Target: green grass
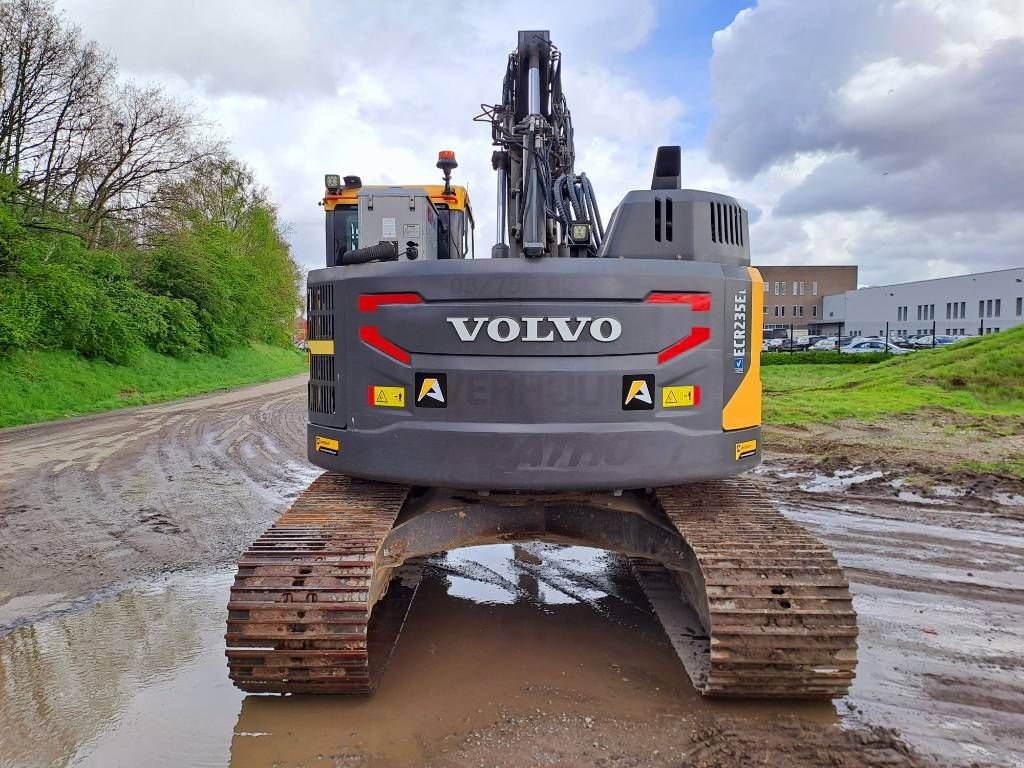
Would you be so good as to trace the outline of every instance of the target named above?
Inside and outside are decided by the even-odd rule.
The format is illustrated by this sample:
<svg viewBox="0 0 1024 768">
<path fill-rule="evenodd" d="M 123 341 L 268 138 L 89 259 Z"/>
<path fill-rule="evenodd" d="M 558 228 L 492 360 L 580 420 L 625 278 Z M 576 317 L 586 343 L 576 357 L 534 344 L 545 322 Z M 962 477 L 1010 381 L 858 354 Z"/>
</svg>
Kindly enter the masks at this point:
<svg viewBox="0 0 1024 768">
<path fill-rule="evenodd" d="M 761 366 L 790 365 L 814 365 L 827 364 L 862 365 L 886 361 L 893 356 L 884 352 L 844 353 L 837 351 L 828 351 L 809 350 L 805 351 L 762 352 L 761 357 Z"/>
<path fill-rule="evenodd" d="M 69 351 L 19 351 L 0 358 L 0 428 L 110 410 L 123 407 L 158 402 L 290 376 L 306 371 L 306 352 L 254 343 L 251 347 L 232 349 L 227 356 L 201 355 L 182 360 L 144 350 L 128 367 L 87 359 Z"/>
<path fill-rule="evenodd" d="M 867 421 L 886 415 L 932 409 L 939 409 L 981 417 L 1024 417 L 1024 326 L 1008 331 L 961 342 L 946 348 L 920 351 L 871 365 L 772 365 L 761 368 L 765 392 L 765 423 L 790 425 L 833 422 L 840 419 Z M 1019 418 L 1012 421 L 1019 426 Z"/>
</svg>

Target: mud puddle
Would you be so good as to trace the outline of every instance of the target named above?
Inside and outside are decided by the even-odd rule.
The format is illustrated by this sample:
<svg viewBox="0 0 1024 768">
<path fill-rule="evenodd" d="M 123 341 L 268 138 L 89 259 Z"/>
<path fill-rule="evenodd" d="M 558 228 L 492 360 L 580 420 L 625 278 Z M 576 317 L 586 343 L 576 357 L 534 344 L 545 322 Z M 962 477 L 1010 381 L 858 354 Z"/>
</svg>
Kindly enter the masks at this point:
<svg viewBox="0 0 1024 768">
<path fill-rule="evenodd" d="M 379 691 L 372 698 L 244 696 L 228 682 L 223 654 L 223 618 L 232 572 L 176 577 L 159 584 L 133 588 L 83 610 L 22 627 L 0 639 L 0 766 L 325 765 L 417 763 L 458 744 L 462 733 L 556 709 L 561 718 L 578 718 L 583 728 L 597 717 L 651 718 L 697 706 L 697 699 L 632 581 L 615 558 L 593 549 L 531 546 L 478 547 L 451 553 L 432 560 Z"/>
<path fill-rule="evenodd" d="M 963 764 L 1010 765 L 1021 744 L 1023 695 L 1004 676 L 1019 671 L 1019 607 L 1007 606 L 995 634 L 982 631 L 996 613 L 991 602 L 949 601 L 933 594 L 855 582 L 861 625 L 861 665 L 852 696 L 833 705 L 715 703 L 699 700 L 621 558 L 595 549 L 531 544 L 468 548 L 432 559 L 378 693 L 369 698 L 245 696 L 228 682 L 223 652 L 223 619 L 232 572 L 182 576 L 130 589 L 80 611 L 21 627 L 0 639 L 0 766 L 301 766 L 606 764 L 611 765 L 821 765 L 920 765 L 897 741 L 866 726 L 895 726 L 918 747 Z M 839 535 L 841 524 L 830 526 L 827 535 Z"/>
</svg>

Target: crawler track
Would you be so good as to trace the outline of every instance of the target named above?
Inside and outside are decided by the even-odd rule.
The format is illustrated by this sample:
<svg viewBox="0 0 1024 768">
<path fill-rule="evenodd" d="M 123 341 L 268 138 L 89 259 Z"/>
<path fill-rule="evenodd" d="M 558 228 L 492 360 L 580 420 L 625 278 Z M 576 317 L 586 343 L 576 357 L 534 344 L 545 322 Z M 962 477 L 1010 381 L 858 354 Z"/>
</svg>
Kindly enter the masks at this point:
<svg viewBox="0 0 1024 768">
<path fill-rule="evenodd" d="M 731 480 L 661 489 L 657 494 L 517 496 L 513 494 L 483 499 L 456 493 L 423 494 L 402 513 L 407 489 L 330 474 L 322 475 L 242 557 L 228 606 L 227 655 L 231 678 L 242 689 L 253 692 L 310 693 L 371 693 L 390 655 L 419 578 L 423 557 L 437 550 L 471 544 L 540 539 L 618 549 L 630 555 L 638 576 L 698 692 L 713 696 L 780 698 L 831 698 L 845 694 L 855 673 L 857 626 L 846 579 L 830 552 L 809 532 L 782 516 L 772 503 L 746 482 Z"/>
<path fill-rule="evenodd" d="M 803 527 L 786 519 L 757 489 L 741 481 L 732 480 L 662 489 L 656 494 L 665 513 L 695 553 L 700 575 L 673 573 L 649 561 L 634 559 L 634 567 L 698 691 L 709 696 L 832 698 L 845 694 L 855 674 L 857 625 L 847 581 L 831 552 Z M 681 587 L 692 609 L 675 599 Z"/>
<path fill-rule="evenodd" d="M 241 559 L 229 602 L 226 640 L 230 677 L 240 689 L 252 692 L 310 693 L 368 693 L 373 690 L 396 638 L 418 579 L 415 562 L 406 568 L 390 600 L 377 606 L 371 627 L 370 612 L 389 586 L 391 574 L 376 569 L 381 544 L 393 525 L 406 494 L 404 487 L 359 481 L 328 473 L 317 479 L 281 518 L 253 544 Z M 370 662 L 370 644 L 374 647 L 374 666 Z"/>
</svg>

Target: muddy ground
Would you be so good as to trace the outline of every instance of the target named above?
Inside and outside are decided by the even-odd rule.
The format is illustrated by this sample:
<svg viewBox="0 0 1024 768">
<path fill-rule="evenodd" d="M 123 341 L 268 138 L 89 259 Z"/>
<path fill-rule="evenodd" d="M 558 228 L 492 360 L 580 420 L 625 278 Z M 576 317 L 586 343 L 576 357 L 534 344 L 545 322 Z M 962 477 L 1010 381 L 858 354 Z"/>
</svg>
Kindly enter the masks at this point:
<svg viewBox="0 0 1024 768">
<path fill-rule="evenodd" d="M 850 695 L 832 705 L 720 703 L 699 700 L 621 559 L 598 550 L 529 545 L 469 548 L 439 556 L 431 562 L 379 692 L 369 699 L 244 696 L 228 683 L 223 656 L 223 612 L 235 558 L 316 474 L 303 460 L 304 380 L 292 379 L 235 392 L 0 433 L 0 766 L 117 765 L 355 766 L 400 765 L 810 766 L 1021 765 L 1024 741 L 1024 496 L 1012 480 L 928 469 L 891 447 L 913 435 L 854 430 L 769 436 L 783 452 L 772 453 L 753 480 L 768 489 L 788 515 L 818 532 L 835 550 L 851 581 L 861 629 L 858 676 Z M 943 429 L 945 451 L 954 451 L 956 439 Z"/>
</svg>

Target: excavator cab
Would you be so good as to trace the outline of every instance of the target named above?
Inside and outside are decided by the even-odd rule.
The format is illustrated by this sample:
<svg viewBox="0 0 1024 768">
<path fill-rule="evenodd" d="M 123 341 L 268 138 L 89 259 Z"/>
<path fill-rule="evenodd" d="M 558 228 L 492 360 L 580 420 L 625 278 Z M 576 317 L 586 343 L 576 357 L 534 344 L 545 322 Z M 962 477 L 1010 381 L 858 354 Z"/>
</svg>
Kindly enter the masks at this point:
<svg viewBox="0 0 1024 768">
<path fill-rule="evenodd" d="M 326 192 L 321 203 L 325 213 L 326 267 L 341 265 L 346 254 L 372 244 L 393 241 L 407 256 L 443 259 L 470 259 L 474 257 L 474 219 L 468 191 L 462 186 L 452 186 L 447 179 L 445 184 L 363 187 L 360 177 L 326 174 L 325 179 Z M 382 215 L 378 202 L 386 197 L 406 199 Z M 371 222 L 374 227 L 361 233 L 360 219 L 365 229 Z M 450 155 L 454 163 L 454 152 L 442 151 L 441 155 Z M 426 254 L 424 250 L 428 243 L 435 243 Z M 410 241 L 417 245 L 410 250 Z"/>
</svg>

